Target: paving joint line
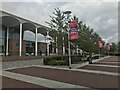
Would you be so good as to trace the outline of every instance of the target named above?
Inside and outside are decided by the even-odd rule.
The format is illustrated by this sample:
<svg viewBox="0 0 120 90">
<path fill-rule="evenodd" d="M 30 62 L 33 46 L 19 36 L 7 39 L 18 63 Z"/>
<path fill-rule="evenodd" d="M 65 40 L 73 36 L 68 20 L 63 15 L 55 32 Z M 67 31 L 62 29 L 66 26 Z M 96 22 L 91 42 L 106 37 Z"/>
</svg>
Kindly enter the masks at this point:
<svg viewBox="0 0 120 90">
<path fill-rule="evenodd" d="M 107 65 L 97 64 L 91 64 L 88 66 L 96 66 L 107 67 L 118 67 L 119 69 L 120 66 L 111 65 Z"/>
<path fill-rule="evenodd" d="M 60 68 L 54 67 L 44 66 L 34 65 L 35 67 L 39 67 L 44 68 L 53 69 L 58 70 L 56 69 L 60 70 L 64 70 L 75 71 L 79 71 L 89 73 L 101 74 L 106 75 L 119 76 L 120 76 L 120 73 L 116 73 L 103 71 L 94 70 L 90 70 L 78 69 L 74 69 L 64 68 Z"/>
<path fill-rule="evenodd" d="M 96 89 L 91 89 L 93 88 L 83 86 L 71 84 L 57 81 L 43 78 L 31 76 L 22 74 L 15 73 L 6 71 L 3 71 L 2 73 L 2 77 L 3 76 L 14 79 L 26 82 L 38 85 L 44 86 L 50 88 L 59 88 L 57 87 L 64 88 L 83 88 L 91 90 L 95 90 Z"/>
</svg>

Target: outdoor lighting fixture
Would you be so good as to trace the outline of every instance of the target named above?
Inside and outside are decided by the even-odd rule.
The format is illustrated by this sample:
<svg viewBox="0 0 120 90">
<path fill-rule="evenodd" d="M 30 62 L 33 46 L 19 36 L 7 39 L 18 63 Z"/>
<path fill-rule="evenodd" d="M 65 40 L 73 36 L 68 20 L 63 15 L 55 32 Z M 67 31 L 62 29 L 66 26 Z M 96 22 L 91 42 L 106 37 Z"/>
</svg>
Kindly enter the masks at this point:
<svg viewBox="0 0 120 90">
<path fill-rule="evenodd" d="M 66 11 L 62 13 L 66 14 L 70 14 L 72 12 L 70 11 Z"/>
<path fill-rule="evenodd" d="M 71 11 L 66 11 L 62 13 L 67 15 L 67 19 L 68 19 L 70 14 L 71 14 Z"/>
<path fill-rule="evenodd" d="M 67 30 L 68 28 L 68 41 L 69 53 L 69 69 L 71 69 L 71 52 L 70 47 L 70 43 L 69 30 L 69 24 Z M 71 13 L 71 11 L 66 11 L 64 12 L 63 13 L 63 14 L 67 14 L 67 20 L 68 18 L 67 22 L 69 19 L 69 17 Z"/>
</svg>

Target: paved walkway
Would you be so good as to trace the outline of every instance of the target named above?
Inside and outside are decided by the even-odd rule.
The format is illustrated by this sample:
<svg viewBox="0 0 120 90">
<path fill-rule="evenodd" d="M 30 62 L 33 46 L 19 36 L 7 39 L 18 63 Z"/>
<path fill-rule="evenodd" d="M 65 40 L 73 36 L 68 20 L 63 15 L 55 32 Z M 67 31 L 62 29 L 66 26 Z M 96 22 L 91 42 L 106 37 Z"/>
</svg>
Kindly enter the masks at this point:
<svg viewBox="0 0 120 90">
<path fill-rule="evenodd" d="M 113 65 L 111 65 L 110 61 L 114 62 L 114 59 L 116 62 L 120 62 L 116 60 L 118 58 L 114 57 L 107 57 L 104 59 L 100 59 L 96 62 L 95 60 L 94 64 L 90 64 L 86 63 L 86 64 L 80 66 L 77 70 L 75 65 L 74 69 L 68 69 L 68 67 L 55 67 L 40 65 L 24 66 L 23 68 L 19 67 L 18 68 L 20 69 L 15 69 L 16 67 L 14 69 L 10 68 L 7 69 L 10 69 L 6 71 L 2 71 L 4 77 L 6 77 L 17 80 L 23 81 L 29 83 L 31 83 L 35 85 L 38 85 L 49 88 L 58 88 L 56 89 L 63 88 L 81 88 L 81 90 L 84 88 L 87 89 L 96 89 L 109 88 L 113 88 L 113 90 L 115 90 L 115 88 L 118 88 L 118 78 L 120 75 L 120 73 L 114 70 L 118 69 L 119 71 L 119 67 L 117 64 Z M 101 63 L 99 62 L 108 62 L 106 63 Z M 78 68 L 78 66 L 76 67 Z"/>
<path fill-rule="evenodd" d="M 101 65 L 97 64 L 98 65 L 94 64 L 88 64 L 91 66 L 96 66 L 107 67 L 120 67 L 120 66 L 108 65 L 103 65 L 99 64 Z"/>
<path fill-rule="evenodd" d="M 3 89 L 1 90 L 19 90 L 19 89 L 14 89 L 16 88 L 20 88 L 22 90 L 21 88 L 23 88 L 25 89 L 23 90 L 31 90 L 26 88 L 34 88 L 33 90 L 37 90 L 35 88 L 40 88 L 40 90 L 43 90 L 41 89 L 46 90 L 50 90 L 50 88 L 44 87 L 43 86 L 30 83 L 19 80 L 6 77 L 2 76 L 2 87 Z M 4 89 L 4 88 L 5 88 L 6 89 Z M 7 88 L 8 88 L 9 89 L 7 89 Z M 52 90 L 52 89 L 51 88 L 51 90 Z"/>
<path fill-rule="evenodd" d="M 5 69 L 3 70 L 7 69 L 12 68 L 10 69 L 15 68 L 28 67 L 32 66 L 33 65 L 43 65 L 43 59 L 38 59 L 34 60 L 28 60 L 22 61 L 24 60 L 20 61 L 15 61 L 5 62 L 0 62 L 0 65 L 2 63 L 2 69 Z"/>
<path fill-rule="evenodd" d="M 91 70 L 79 69 L 73 69 L 63 68 L 53 67 L 45 66 L 33 65 L 35 67 L 48 68 L 59 70 L 63 70 L 74 71 L 79 71 L 89 73 L 101 74 L 106 75 L 119 76 L 120 76 L 120 73 L 115 73 L 117 72 L 113 73 L 115 72 L 109 72 L 96 70 L 95 72 L 95 70 Z"/>
<path fill-rule="evenodd" d="M 59 88 L 57 87 L 62 88 L 89 88 L 87 87 L 86 87 L 75 85 L 65 83 L 52 80 L 42 78 L 38 77 L 31 76 L 27 75 L 19 74 L 6 71 L 3 71 L 2 74 L 2 76 L 14 79 L 26 82 L 31 83 L 37 85 L 39 85 L 50 88 Z"/>
<path fill-rule="evenodd" d="M 72 69 L 76 69 L 84 66 L 89 65 L 89 62 L 84 62 L 86 63 L 76 64 L 72 64 Z M 96 59 L 92 61 L 93 63 L 101 61 L 104 59 L 109 58 L 111 56 L 107 56 L 99 59 Z"/>
</svg>

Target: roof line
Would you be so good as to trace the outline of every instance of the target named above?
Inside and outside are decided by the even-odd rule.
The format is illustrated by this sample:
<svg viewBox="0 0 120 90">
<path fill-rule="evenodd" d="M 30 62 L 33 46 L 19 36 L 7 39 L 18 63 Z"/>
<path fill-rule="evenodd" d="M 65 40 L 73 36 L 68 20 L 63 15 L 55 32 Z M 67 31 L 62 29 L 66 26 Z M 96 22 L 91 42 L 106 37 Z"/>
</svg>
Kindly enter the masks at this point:
<svg viewBox="0 0 120 90">
<path fill-rule="evenodd" d="M 49 27 L 39 24 L 33 21 L 29 20 L 25 18 L 20 17 L 16 15 L 9 13 L 8 11 L 0 10 L 2 13 L 5 13 L 12 16 L 19 18 L 19 19 L 23 19 L 24 20 L 32 23 L 46 28 L 49 29 L 51 29 Z"/>
</svg>

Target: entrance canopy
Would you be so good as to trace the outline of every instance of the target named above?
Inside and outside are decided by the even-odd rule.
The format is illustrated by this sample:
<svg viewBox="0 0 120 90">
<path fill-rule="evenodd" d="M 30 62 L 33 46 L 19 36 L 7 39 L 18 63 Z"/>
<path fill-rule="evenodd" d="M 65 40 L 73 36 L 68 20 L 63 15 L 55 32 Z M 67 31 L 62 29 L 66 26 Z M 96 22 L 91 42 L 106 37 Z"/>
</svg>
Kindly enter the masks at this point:
<svg viewBox="0 0 120 90">
<path fill-rule="evenodd" d="M 0 24 L 5 26 L 6 27 L 14 27 L 19 28 L 20 27 L 20 23 L 22 23 L 23 26 L 22 27 L 23 31 L 28 30 L 33 32 L 34 34 L 36 31 L 35 31 L 37 27 L 37 32 L 38 33 L 40 33 L 46 36 L 47 34 L 47 30 L 48 32 L 49 28 L 45 26 L 39 24 L 31 21 L 17 16 L 6 12 L 4 11 L 0 11 L 0 15 L 1 13 L 0 17 L 0 21 L 3 21 L 1 22 L 0 23 Z"/>
</svg>

